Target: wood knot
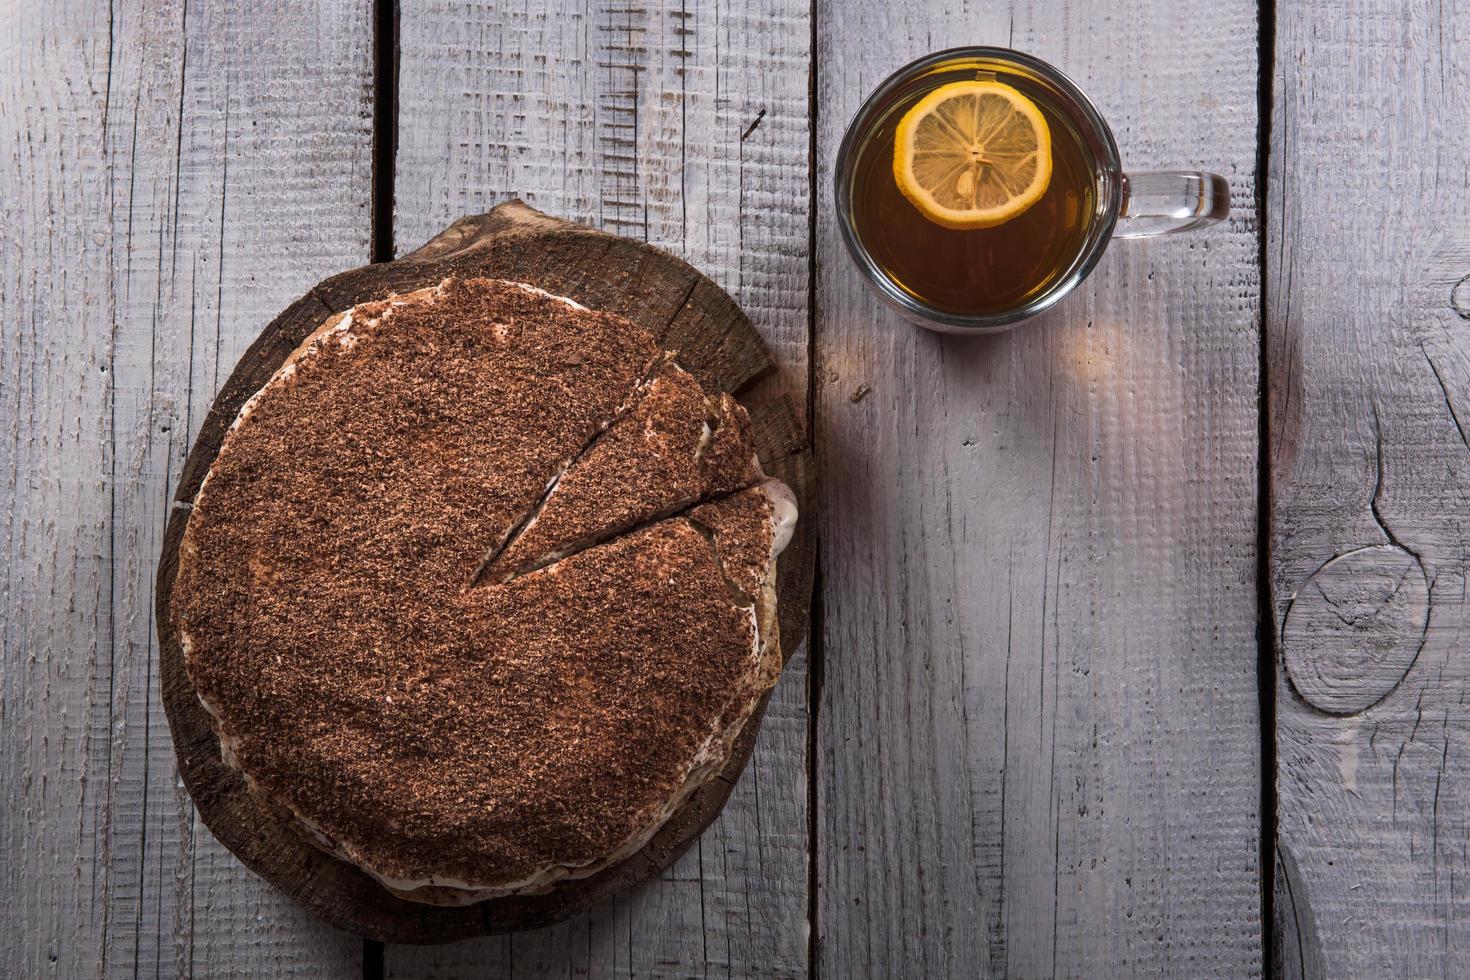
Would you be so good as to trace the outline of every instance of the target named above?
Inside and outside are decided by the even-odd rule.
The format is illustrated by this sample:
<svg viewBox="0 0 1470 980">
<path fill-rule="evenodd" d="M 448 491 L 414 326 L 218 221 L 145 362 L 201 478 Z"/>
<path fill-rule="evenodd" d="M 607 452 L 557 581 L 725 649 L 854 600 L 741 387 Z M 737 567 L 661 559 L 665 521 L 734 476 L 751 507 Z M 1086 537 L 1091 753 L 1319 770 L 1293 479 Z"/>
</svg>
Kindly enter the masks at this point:
<svg viewBox="0 0 1470 980">
<path fill-rule="evenodd" d="M 1293 687 L 1305 700 L 1324 712 L 1345 715 L 1363 711 L 1388 695 L 1407 674 L 1423 644 L 1429 616 L 1429 588 L 1422 564 L 1416 557 L 1395 544 L 1361 548 L 1342 554 L 1323 565 L 1298 589 L 1286 613 L 1282 639 L 1284 663 Z"/>
<path fill-rule="evenodd" d="M 1450 306 L 1457 315 L 1463 319 L 1470 320 L 1470 275 L 1466 275 L 1451 288 Z"/>
</svg>

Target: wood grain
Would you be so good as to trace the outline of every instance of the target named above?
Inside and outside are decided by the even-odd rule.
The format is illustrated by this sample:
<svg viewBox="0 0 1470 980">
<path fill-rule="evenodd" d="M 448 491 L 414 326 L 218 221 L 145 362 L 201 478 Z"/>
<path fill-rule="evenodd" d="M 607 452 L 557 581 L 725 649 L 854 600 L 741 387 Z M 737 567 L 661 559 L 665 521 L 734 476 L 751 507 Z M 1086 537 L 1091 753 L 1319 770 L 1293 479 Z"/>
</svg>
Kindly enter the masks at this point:
<svg viewBox="0 0 1470 980">
<path fill-rule="evenodd" d="M 751 392 L 751 383 L 774 367 L 758 334 L 728 297 L 688 264 L 648 245 L 545 216 L 516 201 L 457 223 L 422 248 L 393 262 L 362 267 L 325 279 L 273 320 L 237 364 L 213 405 L 183 467 L 158 566 L 157 607 L 163 698 L 178 755 L 180 775 L 204 822 L 243 863 L 327 922 L 371 940 L 413 943 L 437 943 L 554 924 L 668 869 L 715 818 L 749 758 L 765 707 L 764 701 L 745 725 L 718 776 L 697 788 L 643 848 L 619 864 L 587 878 L 563 882 L 546 894 L 504 897 L 463 907 L 433 907 L 396 898 L 367 875 L 319 850 L 291 823 L 265 810 L 247 790 L 242 775 L 223 761 L 218 740 L 187 675 L 170 608 L 179 555 L 192 504 L 241 405 L 268 382 L 290 355 L 331 313 L 437 284 L 450 276 L 484 276 L 519 280 L 627 318 L 679 353 L 682 363 L 714 390 L 744 391 L 757 450 L 768 472 L 785 480 L 800 501 L 811 499 L 811 465 L 804 432 L 786 395 Z M 778 565 L 777 593 L 782 649 L 795 650 L 805 637 L 815 555 L 810 524 L 798 526 Z M 672 343 L 689 323 L 700 325 L 683 350 Z M 719 344 L 699 343 L 704 335 L 726 338 Z"/>
<path fill-rule="evenodd" d="M 1267 238 L 1271 556 L 1254 553 L 1256 270 L 1254 255 L 1255 11 L 1246 3 L 849 4 L 733 3 L 421 2 L 403 4 L 396 239 L 403 253 L 453 219 L 518 195 L 547 210 L 664 245 L 703 268 L 751 314 L 800 397 L 807 361 L 809 73 L 818 60 L 818 428 L 828 469 L 826 665 L 817 721 L 816 965 L 830 975 L 1249 975 L 1258 971 L 1252 563 L 1268 559 L 1278 663 L 1281 852 L 1276 869 L 1277 967 L 1282 976 L 1456 975 L 1466 955 L 1466 670 L 1460 660 L 1465 561 L 1470 289 L 1465 5 L 1428 3 L 1278 4 Z M 213 0 L 39 5 L 0 3 L 0 562 L 0 705 L 5 967 L 21 976 L 184 975 L 357 976 L 360 944 L 321 925 L 250 873 L 203 829 L 176 780 L 164 723 L 150 599 L 159 528 L 209 399 L 281 298 L 367 258 L 372 4 L 358 0 L 229 5 Z M 1101 103 L 1132 166 L 1208 165 L 1230 176 L 1238 206 L 1229 230 L 1114 247 L 1085 289 L 1044 321 L 999 340 L 971 343 L 919 334 L 864 296 L 828 219 L 832 152 L 860 97 L 907 57 L 966 41 L 1011 44 L 1057 62 Z M 663 880 L 549 930 L 429 951 L 389 948 L 391 975 L 792 976 L 807 973 L 806 680 L 800 655 L 772 699 L 752 764 L 718 822 Z"/>
<path fill-rule="evenodd" d="M 764 336 L 782 370 L 765 384 L 786 389 L 804 406 L 807 366 L 810 4 L 790 0 L 606 3 L 539 0 L 527 5 L 431 2 L 402 5 L 395 240 L 402 253 L 457 218 L 516 196 L 545 211 L 659 245 L 691 262 L 735 298 Z M 658 883 L 546 931 L 431 950 L 388 948 L 388 975 L 456 977 L 541 976 L 805 976 L 807 969 L 806 673 L 804 652 L 796 651 L 770 702 L 751 764 L 716 823 Z"/>
<path fill-rule="evenodd" d="M 817 938 L 822 976 L 1253 976 L 1262 973 L 1255 561 L 1259 296 L 1254 200 L 1256 8 L 1245 0 L 1087 4 L 847 4 L 818 2 L 817 446 L 824 479 L 823 550 L 825 675 L 817 715 Z M 834 151 L 860 99 L 903 62 L 944 46 L 985 42 L 1016 47 L 1052 61 L 1088 91 L 1115 129 L 1129 167 L 1203 166 L 1228 176 L 1237 202 L 1229 225 L 1154 242 L 1116 242 L 1080 292 L 1039 321 L 992 340 L 935 336 L 905 324 L 866 293 L 840 242 L 831 209 Z"/>
<path fill-rule="evenodd" d="M 221 963 L 245 975 L 343 977 L 360 975 L 360 945 L 312 921 L 249 874 L 202 829 L 178 783 L 159 697 L 160 674 L 151 614 L 152 571 L 172 484 L 211 392 L 280 294 L 294 294 L 325 272 L 364 260 L 367 248 L 369 9 L 367 3 L 298 0 L 257 9 L 209 1 L 114 3 L 0 6 L 0 356 L 0 471 L 6 487 L 0 530 L 3 616 L 3 859 L 5 974 L 18 976 L 187 975 Z"/>
<path fill-rule="evenodd" d="M 1463 976 L 1470 953 L 1470 897 L 1467 893 L 1470 724 L 1464 618 L 1470 521 L 1470 349 L 1465 320 L 1470 317 L 1470 205 L 1466 196 L 1470 133 L 1463 124 L 1470 87 L 1470 11 L 1462 4 L 1366 2 L 1343 6 L 1285 4 L 1277 8 L 1267 254 L 1271 505 L 1271 585 L 1280 668 L 1277 694 L 1281 862 L 1276 907 L 1290 910 L 1277 941 L 1286 977 Z"/>
</svg>

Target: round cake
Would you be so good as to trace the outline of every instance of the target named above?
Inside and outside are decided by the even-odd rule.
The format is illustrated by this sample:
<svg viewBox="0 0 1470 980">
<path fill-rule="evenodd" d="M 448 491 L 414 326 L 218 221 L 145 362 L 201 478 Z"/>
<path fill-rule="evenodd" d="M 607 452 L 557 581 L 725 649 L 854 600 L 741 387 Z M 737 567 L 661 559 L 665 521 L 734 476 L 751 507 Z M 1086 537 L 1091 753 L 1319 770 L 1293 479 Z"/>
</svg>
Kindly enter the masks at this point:
<svg viewBox="0 0 1470 980">
<path fill-rule="evenodd" d="M 743 725 L 781 670 L 774 590 L 776 557 L 789 539 L 797 511 L 789 489 L 761 473 L 745 411 L 728 394 L 707 392 L 649 333 L 631 322 L 517 282 L 449 279 L 435 287 L 356 307 L 326 320 L 242 408 L 191 506 L 170 607 L 190 680 L 212 720 L 225 761 L 242 773 L 254 797 L 403 898 L 436 904 L 463 904 L 503 895 L 549 891 L 559 880 L 593 875 L 638 851 L 696 788 L 718 773 Z"/>
</svg>

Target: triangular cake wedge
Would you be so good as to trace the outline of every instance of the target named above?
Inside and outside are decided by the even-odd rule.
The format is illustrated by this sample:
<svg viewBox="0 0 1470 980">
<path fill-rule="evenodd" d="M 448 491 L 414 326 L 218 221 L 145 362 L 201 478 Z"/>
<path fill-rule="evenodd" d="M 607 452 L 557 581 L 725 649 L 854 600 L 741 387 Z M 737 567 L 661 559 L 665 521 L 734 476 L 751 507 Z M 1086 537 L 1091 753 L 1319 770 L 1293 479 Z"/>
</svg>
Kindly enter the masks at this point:
<svg viewBox="0 0 1470 980">
<path fill-rule="evenodd" d="M 594 440 L 585 453 L 560 475 L 506 546 L 487 566 L 481 581 L 503 582 L 554 562 L 577 549 L 682 510 L 702 500 L 747 487 L 764 478 L 755 454 L 749 418 L 743 408 L 727 393 L 708 397 L 694 377 L 669 359 L 655 374 L 629 411 Z"/>
</svg>

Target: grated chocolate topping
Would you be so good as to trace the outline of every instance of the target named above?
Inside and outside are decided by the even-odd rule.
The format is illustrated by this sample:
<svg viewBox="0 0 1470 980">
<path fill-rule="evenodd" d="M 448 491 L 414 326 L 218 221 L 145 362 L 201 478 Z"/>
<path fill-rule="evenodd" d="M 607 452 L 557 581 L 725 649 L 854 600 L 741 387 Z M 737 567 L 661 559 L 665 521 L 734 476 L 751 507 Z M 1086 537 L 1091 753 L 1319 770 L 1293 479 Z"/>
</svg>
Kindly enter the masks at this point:
<svg viewBox="0 0 1470 980">
<path fill-rule="evenodd" d="M 708 399 L 696 379 L 675 364 L 664 364 L 630 412 L 607 429 L 559 480 L 542 504 L 489 568 L 489 581 L 503 581 L 556 560 L 577 542 L 599 539 L 677 511 L 703 499 L 747 487 L 762 477 L 754 452 L 749 419 L 744 410 L 730 397 Z"/>
<path fill-rule="evenodd" d="M 577 458 L 623 413 L 661 355 L 651 336 L 620 317 L 584 310 L 507 282 L 449 280 L 439 287 L 355 308 L 344 328 L 324 333 L 274 379 L 227 438 L 190 515 L 171 607 L 185 645 L 187 671 L 238 765 L 257 788 L 324 833 L 356 862 L 387 878 L 513 886 L 548 868 L 589 866 L 667 816 L 668 805 L 719 731 L 773 680 L 760 672 L 756 616 L 731 598 L 724 568 L 703 527 L 679 515 L 597 545 L 504 585 L 469 587 L 475 571 Z"/>
</svg>

